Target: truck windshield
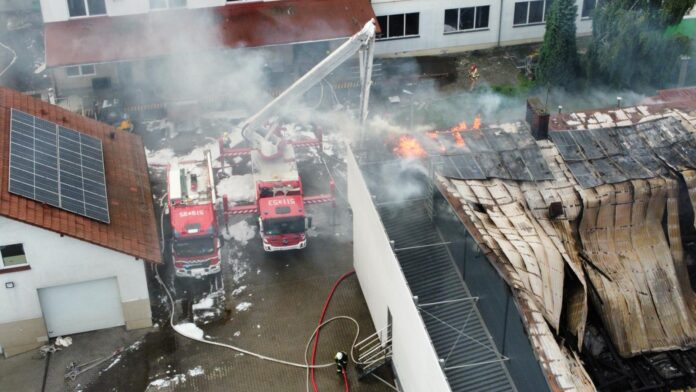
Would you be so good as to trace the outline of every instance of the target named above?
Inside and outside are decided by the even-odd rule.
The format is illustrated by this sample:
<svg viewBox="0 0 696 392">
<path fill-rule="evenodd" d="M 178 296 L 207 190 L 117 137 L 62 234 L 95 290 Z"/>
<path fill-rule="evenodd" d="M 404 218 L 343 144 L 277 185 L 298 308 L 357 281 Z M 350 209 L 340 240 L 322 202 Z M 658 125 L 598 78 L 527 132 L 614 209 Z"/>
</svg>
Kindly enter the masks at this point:
<svg viewBox="0 0 696 392">
<path fill-rule="evenodd" d="M 214 241 L 213 237 L 197 237 L 199 238 L 178 239 L 173 242 L 174 252 L 177 256 L 184 257 L 202 256 L 213 253 L 214 249 Z"/>
<path fill-rule="evenodd" d="M 300 233 L 305 231 L 305 221 L 303 217 L 291 217 L 287 218 L 282 218 L 266 219 L 263 223 L 264 233 L 268 235 L 276 235 L 294 233 Z"/>
</svg>

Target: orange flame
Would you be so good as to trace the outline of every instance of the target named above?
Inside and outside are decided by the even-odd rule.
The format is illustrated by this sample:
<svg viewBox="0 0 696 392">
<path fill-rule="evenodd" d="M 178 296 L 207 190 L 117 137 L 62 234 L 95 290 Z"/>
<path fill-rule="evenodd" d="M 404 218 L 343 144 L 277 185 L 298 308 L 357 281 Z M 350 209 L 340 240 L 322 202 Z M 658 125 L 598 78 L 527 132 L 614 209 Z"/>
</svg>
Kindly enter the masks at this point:
<svg viewBox="0 0 696 392">
<path fill-rule="evenodd" d="M 465 121 L 462 121 L 451 129 L 454 138 L 457 145 L 461 146 L 465 145 L 465 143 L 460 133 L 468 129 Z"/>
<path fill-rule="evenodd" d="M 402 157 L 423 157 L 427 156 L 427 153 L 416 139 L 411 136 L 404 135 L 399 138 L 398 145 L 393 149 L 394 153 Z"/>
<path fill-rule="evenodd" d="M 456 132 L 456 133 L 467 130 L 468 129 L 467 125 L 465 121 L 463 121 L 458 124 L 454 126 L 451 130 L 452 132 Z"/>
<path fill-rule="evenodd" d="M 477 114 L 474 120 L 473 127 L 473 129 L 480 129 L 481 125 L 481 115 L 479 114 Z"/>
</svg>

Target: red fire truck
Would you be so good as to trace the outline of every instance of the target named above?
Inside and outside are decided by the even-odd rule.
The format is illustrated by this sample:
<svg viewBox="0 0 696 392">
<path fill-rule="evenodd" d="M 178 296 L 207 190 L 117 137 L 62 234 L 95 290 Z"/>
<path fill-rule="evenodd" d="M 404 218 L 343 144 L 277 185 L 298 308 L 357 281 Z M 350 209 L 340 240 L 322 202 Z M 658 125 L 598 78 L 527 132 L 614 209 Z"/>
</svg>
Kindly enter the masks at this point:
<svg viewBox="0 0 696 392">
<path fill-rule="evenodd" d="M 304 196 L 303 185 L 297 170 L 294 147 L 299 146 L 321 146 L 321 132 L 315 128 L 314 138 L 299 140 L 288 137 L 286 128 L 276 125 L 274 118 L 281 108 L 285 108 L 314 86 L 320 83 L 333 71 L 356 53 L 360 53 L 361 101 L 359 112 L 361 123 L 366 119 L 372 71 L 376 23 L 372 19 L 360 31 L 350 38 L 258 112 L 240 124 L 236 131 L 236 138 L 224 137 L 220 140 L 221 158 L 224 164 L 225 157 L 250 154 L 256 190 L 256 204 L 230 207 L 223 195 L 223 207 L 225 216 L 247 213 L 259 213 L 259 224 L 264 250 L 273 251 L 304 248 L 307 244 L 306 230 L 311 226 L 311 217 L 306 215 L 305 205 L 333 201 L 334 182 L 330 183 L 330 193 L 310 197 Z M 234 138 L 242 143 L 232 142 Z"/>
<path fill-rule="evenodd" d="M 252 204 L 230 206 L 227 197 L 223 194 L 223 210 L 225 216 L 247 214 L 258 214 L 259 228 L 264 250 L 270 252 L 305 248 L 307 244 L 306 230 L 312 226 L 312 217 L 307 215 L 305 205 L 335 201 L 334 192 L 335 186 L 332 180 L 329 184 L 330 193 L 311 196 L 305 196 L 302 182 L 297 170 L 294 146 L 313 146 L 321 148 L 322 139 L 320 130 L 315 131 L 315 138 L 291 140 L 285 137 L 285 127 L 279 127 L 271 131 L 283 140 L 283 145 L 274 156 L 264 156 L 260 151 L 246 147 L 234 148 L 227 145 L 225 139 L 221 140 L 220 145 L 223 162 L 225 157 L 236 157 L 249 154 L 255 183 L 256 202 Z"/>
<path fill-rule="evenodd" d="M 171 163 L 167 169 L 168 197 L 168 207 L 172 232 L 171 250 L 176 276 L 200 278 L 209 275 L 217 274 L 221 271 L 219 233 L 214 206 L 216 199 L 211 155 L 208 150 L 204 161 L 184 161 Z"/>
</svg>

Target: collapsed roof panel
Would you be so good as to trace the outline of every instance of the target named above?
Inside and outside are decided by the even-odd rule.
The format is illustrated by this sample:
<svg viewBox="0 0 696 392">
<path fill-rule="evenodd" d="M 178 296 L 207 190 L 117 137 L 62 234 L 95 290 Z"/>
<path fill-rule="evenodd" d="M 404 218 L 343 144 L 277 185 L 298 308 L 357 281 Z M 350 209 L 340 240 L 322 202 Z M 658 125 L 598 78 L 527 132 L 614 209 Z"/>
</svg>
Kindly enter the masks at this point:
<svg viewBox="0 0 696 392">
<path fill-rule="evenodd" d="M 467 217 L 468 226 L 508 271 L 506 279 L 514 291 L 529 298 L 554 330 L 570 332 L 582 342 L 589 297 L 605 325 L 609 336 L 620 354 L 629 357 L 642 353 L 696 347 L 696 303 L 686 270 L 680 232 L 677 172 L 684 179 L 693 207 L 696 203 L 696 175 L 692 161 L 696 154 L 694 133 L 696 129 L 683 114 L 674 112 L 666 116 L 655 116 L 639 124 L 615 128 L 550 132 L 551 140 L 535 142 L 553 181 L 528 181 L 507 158 L 502 166 L 514 168 L 509 179 L 481 179 L 454 177 L 441 180 L 449 201 L 458 200 L 458 213 Z M 572 271 L 571 279 L 561 271 Z"/>
<path fill-rule="evenodd" d="M 683 287 L 678 276 L 686 273 L 685 266 L 675 259 L 662 227 L 662 219 L 668 199 L 678 198 L 676 181 L 662 178 L 654 178 L 647 180 L 636 180 L 584 190 L 580 193 L 584 203 L 583 215 L 578 231 L 583 244 L 581 251 L 586 259 L 586 271 L 598 298 L 595 304 L 619 352 L 626 357 L 648 351 L 659 351 L 689 347 L 696 343 L 696 330 L 691 310 L 693 300 L 690 286 Z M 672 203 L 669 213 L 674 215 L 671 220 L 678 224 L 676 203 Z"/>
<path fill-rule="evenodd" d="M 542 257 L 540 263 L 535 263 L 535 255 L 524 249 L 524 237 L 519 238 L 517 229 L 531 233 L 532 225 L 519 222 L 533 222 L 526 213 L 521 215 L 519 199 L 512 199 L 524 193 L 511 181 L 492 180 L 476 181 L 448 180 L 440 177 L 438 186 L 479 244 L 510 286 L 521 307 L 520 312 L 526 325 L 528 335 L 538 359 L 547 373 L 550 385 L 556 386 L 553 390 L 591 391 L 595 389 L 577 357 L 564 346 L 558 344 L 550 327 L 548 311 L 544 310 L 545 303 L 553 303 L 554 293 L 560 293 L 557 285 L 544 287 L 544 281 L 553 275 L 557 278 L 564 273 L 556 268 L 547 268 L 549 260 L 557 260 L 552 264 L 557 265 L 558 255 L 565 259 L 563 243 L 565 239 L 558 238 L 550 227 L 551 221 L 538 220 L 539 225 L 534 225 L 533 232 L 546 240 L 537 243 L 536 250 L 556 255 L 550 259 Z M 569 291 L 578 294 L 570 296 L 580 302 L 565 301 L 567 322 L 580 329 L 575 331 L 579 336 L 583 335 L 587 307 L 585 303 L 586 293 L 583 282 Z M 512 225 L 506 215 L 493 213 L 497 221 L 507 223 L 506 234 L 498 228 L 487 212 L 500 208 L 494 205 L 496 198 L 506 207 L 507 213 L 517 216 L 517 225 Z M 579 265 L 570 260 L 570 268 L 573 274 L 582 269 Z M 555 199 L 565 199 L 559 194 L 565 192 L 560 187 L 549 192 L 557 192 Z M 488 207 L 481 212 L 474 200 Z M 518 249 L 507 239 L 514 238 Z M 541 193 L 536 192 L 536 199 L 542 199 Z M 506 254 L 511 256 L 514 263 L 508 260 Z M 553 182 L 562 186 L 569 183 Z M 541 297 L 550 294 L 546 299 Z M 549 182 L 550 187 L 556 186 Z"/>
</svg>

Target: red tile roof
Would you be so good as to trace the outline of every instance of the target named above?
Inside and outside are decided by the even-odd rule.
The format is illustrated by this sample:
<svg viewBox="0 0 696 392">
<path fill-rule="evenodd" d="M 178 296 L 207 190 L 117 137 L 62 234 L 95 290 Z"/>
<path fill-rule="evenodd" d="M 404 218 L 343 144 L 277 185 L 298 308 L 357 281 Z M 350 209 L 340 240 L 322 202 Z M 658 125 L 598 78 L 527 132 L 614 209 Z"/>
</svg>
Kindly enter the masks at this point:
<svg viewBox="0 0 696 392">
<path fill-rule="evenodd" d="M 4 87 L 0 87 L 0 215 L 89 242 L 151 262 L 161 262 L 160 248 L 146 159 L 140 136 L 124 132 L 116 132 L 114 128 L 107 125 Z M 110 224 L 106 224 L 19 196 L 8 193 L 10 122 L 10 108 L 15 108 L 49 121 L 71 128 L 102 140 L 110 219 Z M 110 138 L 111 132 L 115 132 L 115 139 Z"/>
<path fill-rule="evenodd" d="M 144 14 L 111 17 L 107 16 L 76 19 L 45 24 L 46 63 L 49 67 L 147 58 L 174 54 L 191 53 L 228 48 L 253 47 L 335 39 L 351 36 L 362 28 L 375 15 L 369 0 L 278 0 L 270 1 L 229 4 L 224 6 L 193 9 L 176 9 L 151 12 Z"/>
</svg>

